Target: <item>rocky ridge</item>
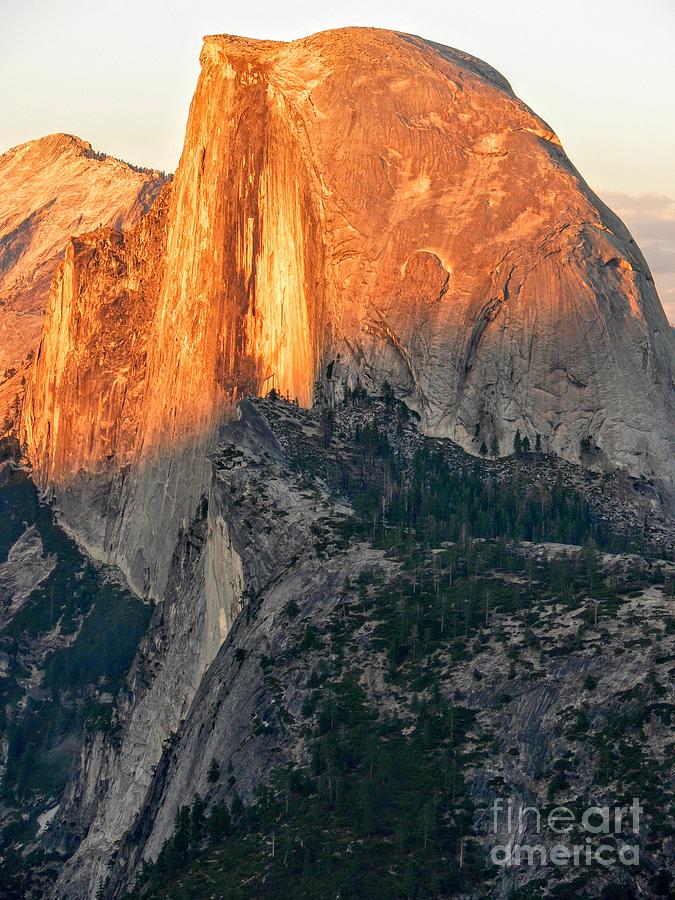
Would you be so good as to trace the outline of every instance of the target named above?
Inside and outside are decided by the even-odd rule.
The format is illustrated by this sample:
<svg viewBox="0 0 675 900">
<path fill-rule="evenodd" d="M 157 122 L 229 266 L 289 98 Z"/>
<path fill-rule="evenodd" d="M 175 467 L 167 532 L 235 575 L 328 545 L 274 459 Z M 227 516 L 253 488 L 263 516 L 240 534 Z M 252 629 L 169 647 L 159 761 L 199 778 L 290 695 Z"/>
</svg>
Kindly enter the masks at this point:
<svg viewBox="0 0 675 900">
<path fill-rule="evenodd" d="M 279 400 L 242 402 L 238 420 L 221 429 L 218 448 L 212 455 L 215 480 L 182 538 L 173 561 L 167 598 L 158 606 L 117 709 L 117 724 L 111 736 L 99 735 L 83 750 L 80 769 L 45 839 L 50 850 L 75 851 L 60 875 L 57 891 L 63 897 L 85 896 L 107 882 L 106 895 L 121 897 L 143 860 L 154 860 L 172 834 L 178 808 L 191 804 L 196 794 L 216 803 L 221 796 L 209 787 L 208 772 L 212 758 L 235 772 L 237 794 L 250 803 L 271 769 L 307 759 L 299 709 L 307 698 L 307 673 L 332 661 L 320 642 L 306 660 L 297 649 L 313 629 L 321 633 L 354 600 L 347 588 L 363 570 L 385 601 L 401 564 L 364 540 L 345 540 L 342 524 L 353 514 L 335 471 L 336 460 L 356 477 L 363 463 L 354 435 L 383 422 L 397 458 L 408 472 L 425 441 L 413 421 L 399 420 L 388 401 L 367 401 L 335 410 L 326 447 L 326 417 Z M 491 697 L 507 693 L 513 679 L 513 705 L 495 707 L 495 716 L 514 715 L 513 734 L 521 727 L 516 696 L 536 688 L 528 685 L 530 633 L 552 649 L 550 664 L 539 662 L 535 681 L 553 678 L 548 668 L 565 664 L 566 678 L 609 677 L 614 650 L 593 657 L 593 648 L 602 635 L 637 648 L 634 663 L 642 666 L 643 602 L 655 602 L 667 622 L 670 602 L 659 587 L 653 597 L 612 599 L 599 630 L 589 629 L 589 646 L 574 647 L 584 658 L 565 662 L 563 649 L 587 620 L 589 607 L 581 596 L 559 610 L 547 600 L 532 599 L 538 624 L 496 610 L 489 631 L 498 643 L 475 647 L 468 663 L 442 675 L 441 684 L 466 691 L 468 705 L 479 710 L 480 728 L 470 740 L 480 744 L 482 731 L 494 727 Z M 573 481 L 586 497 L 596 521 L 645 539 L 645 553 L 674 546 L 673 525 L 655 515 L 651 535 L 643 532 L 644 516 L 653 506 L 636 485 L 608 482 L 600 493 L 593 478 L 554 458 L 528 453 L 515 460 L 479 465 L 484 477 L 507 484 L 521 478 L 545 494 Z M 371 627 L 359 633 L 349 659 L 361 659 L 372 701 L 380 710 L 405 704 L 402 696 L 385 679 L 386 663 L 373 651 Z M 499 753 L 494 771 L 474 766 L 475 800 L 486 802 L 488 780 L 500 777 L 523 799 L 540 800 L 524 788 L 529 756 L 521 762 Z M 538 713 L 527 707 L 542 768 L 552 764 L 560 742 L 542 736 L 558 719 L 548 702 Z M 647 584 L 659 568 L 638 556 L 613 553 L 603 563 L 607 571 L 640 571 Z M 432 440 L 458 478 L 469 475 L 477 462 L 446 440 Z M 561 553 L 571 558 L 584 552 L 581 547 L 524 543 L 517 550 L 525 557 L 546 561 Z M 524 667 L 506 676 L 514 652 L 501 643 L 507 638 L 525 653 Z M 503 585 L 527 585 L 527 578 L 508 575 Z M 561 683 L 558 704 L 564 707 L 572 693 Z M 219 551 L 205 537 L 211 531 L 222 534 Z M 427 558 L 424 579 L 433 582 L 433 559 Z M 260 660 L 289 659 L 268 671 Z M 553 756 L 542 751 L 550 739 Z M 671 581 L 675 567 L 666 561 Z"/>
<path fill-rule="evenodd" d="M 417 454 L 429 444 L 412 421 L 400 421 L 388 400 L 350 404 L 335 410 L 327 441 L 326 418 L 279 400 L 243 402 L 239 420 L 221 429 L 211 490 L 185 533 L 173 563 L 168 598 L 158 607 L 117 710 L 118 726 L 110 737 L 100 736 L 82 751 L 81 769 L 45 838 L 50 849 L 75 850 L 59 878 L 57 896 L 84 897 L 105 884 L 104 896 L 124 896 L 144 860 L 153 862 L 172 835 L 178 811 L 202 796 L 207 812 L 234 793 L 251 805 L 275 770 L 308 764 L 306 710 L 317 680 L 310 673 L 334 668 L 343 657 L 359 669 L 370 704 L 382 714 L 400 715 L 406 728 L 415 725 L 410 689 L 399 682 L 379 635 L 380 616 L 396 618 L 398 592 L 407 592 L 424 610 L 448 579 L 448 542 L 413 556 L 415 566 L 370 541 L 384 526 L 380 518 L 353 539 L 344 528 L 354 511 L 343 490 L 353 495 L 361 478 L 387 486 L 385 469 L 362 470 L 369 445 L 356 436 L 384 421 L 395 456 L 404 471 L 413 472 Z M 629 745 L 640 739 L 630 729 L 640 684 L 653 718 L 641 739 L 643 756 L 662 784 L 668 740 L 667 711 L 660 698 L 670 670 L 672 634 L 673 525 L 655 520 L 651 535 L 644 532 L 644 514 L 652 505 L 633 486 L 607 483 L 602 494 L 580 468 L 576 484 L 586 497 L 598 528 L 611 509 L 610 524 L 644 542 L 644 550 L 590 557 L 588 547 L 516 541 L 500 562 L 488 543 L 470 541 L 464 552 L 493 559 L 476 579 L 493 598 L 486 617 L 482 598 L 465 652 L 450 635 L 427 652 L 445 702 L 475 711 L 475 725 L 466 735 L 466 778 L 475 812 L 474 840 L 488 847 L 502 838 L 481 825 L 494 796 L 512 796 L 546 809 L 552 798 L 620 796 L 621 785 L 596 786 L 589 778 L 597 767 L 596 739 L 574 731 L 578 716 L 586 716 L 588 733 L 599 734 L 622 716 Z M 515 462 L 479 465 L 483 477 L 494 484 L 529 481 L 535 497 L 552 495 L 575 471 L 556 460 L 529 453 Z M 455 479 L 468 478 L 477 464 L 448 441 L 430 441 L 444 455 Z M 493 896 L 504 896 L 536 872 L 495 874 Z M 214 563 L 221 566 L 219 603 L 202 601 Z M 213 555 L 205 534 L 223 528 L 229 552 Z M 213 785 L 208 777 L 213 758 L 232 778 Z M 346 655 L 335 648 L 351 616 L 355 620 Z M 579 584 L 572 592 L 552 580 L 557 568 Z M 655 830 L 668 809 L 651 807 Z M 210 640 L 216 658 L 196 658 Z M 481 896 L 485 886 L 466 886 L 467 896 Z M 613 679 L 617 654 L 622 654 L 621 677 Z M 365 595 L 375 599 L 377 612 L 369 613 Z M 645 645 L 654 643 L 645 670 Z M 227 636 L 220 650 L 219 623 Z M 644 884 L 657 864 L 648 863 Z"/>
<path fill-rule="evenodd" d="M 50 283 L 71 237 L 101 226 L 122 228 L 139 219 L 150 207 L 165 178 L 160 172 L 139 169 L 105 154 L 95 152 L 90 144 L 72 135 L 54 134 L 18 146 L 0 155 L 0 426 L 4 431 L 8 420 L 18 425 L 17 407 L 42 328 Z"/>
</svg>

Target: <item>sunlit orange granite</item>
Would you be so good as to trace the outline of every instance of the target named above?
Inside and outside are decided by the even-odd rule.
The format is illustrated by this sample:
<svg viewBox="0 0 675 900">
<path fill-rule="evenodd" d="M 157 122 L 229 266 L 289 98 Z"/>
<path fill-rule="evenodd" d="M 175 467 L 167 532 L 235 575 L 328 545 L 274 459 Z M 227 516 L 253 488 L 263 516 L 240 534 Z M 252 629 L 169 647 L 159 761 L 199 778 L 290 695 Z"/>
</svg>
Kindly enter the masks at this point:
<svg viewBox="0 0 675 900">
<path fill-rule="evenodd" d="M 137 220 L 149 208 L 163 181 L 158 172 L 136 170 L 124 162 L 94 151 L 89 143 L 68 134 L 53 134 L 13 148 L 0 156 L 0 426 L 14 414 L 13 407 L 23 393 L 22 381 L 27 374 L 29 358 L 36 349 L 42 327 L 50 283 L 71 236 L 101 226 L 123 227 Z"/>
<path fill-rule="evenodd" d="M 126 361 L 130 329 L 101 317 L 96 293 L 117 279 L 100 235 L 84 256 L 75 243 L 55 284 L 22 431 L 40 483 L 59 492 L 65 513 L 95 551 L 123 566 L 139 590 L 160 594 L 177 535 L 210 487 L 208 455 L 220 423 L 241 396 L 274 388 L 307 406 L 317 389 L 337 398 L 357 380 L 376 391 L 385 379 L 418 415 L 426 433 L 451 437 L 473 453 L 484 443 L 510 452 L 516 430 L 567 458 L 578 462 L 580 441 L 589 436 L 598 448 L 597 462 L 653 478 L 671 498 L 675 481 L 674 342 L 643 257 L 623 224 L 590 190 L 565 155 L 554 132 L 519 100 L 498 72 L 469 55 L 407 34 L 350 27 L 286 43 L 221 36 L 206 37 L 181 160 L 152 252 L 158 285 L 138 281 L 116 301 L 131 319 L 143 305 L 143 328 L 132 331 L 143 360 L 134 370 L 136 399 L 127 409 L 115 399 L 130 376 L 107 364 L 96 370 L 86 349 L 102 344 L 95 330 L 103 327 Z M 94 485 L 97 497 L 117 492 L 96 526 L 86 524 L 81 485 Z M 81 402 L 76 397 L 84 369 L 89 373 Z M 124 432 L 119 447 L 101 433 Z M 120 249 L 124 279 L 134 270 Z M 112 426 L 111 410 L 129 419 Z M 60 357 L 58 386 L 53 380 L 55 358 Z"/>
</svg>

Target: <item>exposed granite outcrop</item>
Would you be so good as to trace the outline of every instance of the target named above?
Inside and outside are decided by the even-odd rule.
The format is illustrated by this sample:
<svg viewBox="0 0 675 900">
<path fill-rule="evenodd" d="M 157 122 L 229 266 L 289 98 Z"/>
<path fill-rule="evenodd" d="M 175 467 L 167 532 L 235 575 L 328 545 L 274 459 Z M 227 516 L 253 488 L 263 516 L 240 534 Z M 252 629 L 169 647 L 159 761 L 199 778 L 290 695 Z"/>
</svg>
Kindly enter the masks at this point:
<svg viewBox="0 0 675 900">
<path fill-rule="evenodd" d="M 51 366 L 36 362 L 23 432 L 38 484 L 60 496 L 70 491 L 101 510 L 94 526 L 64 503 L 64 517 L 92 551 L 121 565 L 138 592 L 162 597 L 175 544 L 211 479 L 206 456 L 215 445 L 217 428 L 240 397 L 275 389 L 307 406 L 317 388 L 336 397 L 358 380 L 375 390 L 385 379 L 419 416 L 422 429 L 477 453 L 482 443 L 510 453 L 516 431 L 576 463 L 583 440 L 594 448 L 593 465 L 653 478 L 666 498 L 674 497 L 675 345 L 646 264 L 625 226 L 594 195 L 568 160 L 550 128 L 515 97 L 504 79 L 479 60 L 410 35 L 351 27 L 284 44 L 213 35 L 204 42 L 201 74 L 191 107 L 184 148 L 166 215 L 166 241 L 149 292 L 130 284 L 120 321 L 94 322 L 98 293 L 118 295 L 134 265 L 124 246 L 112 254 L 96 251 L 72 280 L 70 257 L 57 279 L 40 351 L 46 360 L 63 353 L 62 325 L 78 307 L 86 334 L 105 326 L 107 340 L 144 360 L 134 375 L 138 403 L 119 405 L 120 381 L 113 364 L 100 367 L 74 352 L 64 362 L 62 384 L 76 385 L 88 373 L 80 401 L 52 381 Z M 108 423 L 113 409 L 128 440 L 109 440 L 98 432 L 97 417 Z M 144 317 L 145 328 L 130 332 L 126 318 Z"/>
<path fill-rule="evenodd" d="M 88 897 L 108 875 L 108 865 L 119 879 L 136 863 L 140 849 L 159 847 L 172 831 L 176 801 L 199 787 L 205 736 L 198 734 L 199 772 L 189 765 L 196 748 L 183 755 L 173 737 L 184 733 L 184 723 L 199 719 L 233 681 L 233 692 L 227 703 L 234 716 L 221 721 L 227 735 L 214 731 L 208 741 L 244 741 L 252 714 L 264 693 L 258 662 L 260 654 L 274 649 L 269 641 L 286 640 L 276 629 L 286 604 L 292 599 L 318 616 L 331 607 L 345 577 L 382 562 L 382 554 L 359 545 L 333 559 L 318 559 L 314 529 L 323 518 L 348 512 L 326 491 L 308 493 L 300 477 L 290 475 L 288 461 L 265 419 L 251 402 L 240 403 L 240 418 L 223 429 L 219 448 L 213 457 L 214 476 L 209 496 L 204 497 L 174 556 L 165 600 L 158 605 L 130 676 L 128 693 L 120 699 L 117 724 L 111 736 L 99 736 L 83 749 L 80 769 L 47 837 L 50 848 L 65 851 L 77 848 L 58 879 L 59 897 Z M 251 768 L 241 789 L 250 796 L 270 745 L 263 737 L 255 746 L 239 749 Z M 237 655 L 219 653 L 227 634 L 231 646 L 240 632 L 244 636 Z M 142 843 L 135 839 L 138 828 L 148 829 L 148 806 L 159 811 Z M 180 766 L 178 781 L 164 779 L 165 766 Z M 168 796 L 157 799 L 155 794 L 166 785 Z"/>
<path fill-rule="evenodd" d="M 89 143 L 68 134 L 53 134 L 15 147 L 0 155 L 0 430 L 9 419 L 17 426 L 16 398 L 23 395 L 23 384 L 29 373 L 29 359 L 37 348 L 51 281 L 71 236 L 104 226 L 122 228 L 136 221 L 148 210 L 166 178 L 159 172 L 135 168 L 117 159 L 94 151 Z"/>
<path fill-rule="evenodd" d="M 0 628 L 4 627 L 11 618 L 25 605 L 33 591 L 49 576 L 56 564 L 56 557 L 52 555 L 45 555 L 41 538 L 35 526 L 28 527 L 10 549 L 6 561 L 0 564 Z"/>
<path fill-rule="evenodd" d="M 122 897 L 145 861 L 153 861 L 173 832 L 177 810 L 200 796 L 209 806 L 236 793 L 248 804 L 276 767 L 308 764 L 306 700 L 313 691 L 311 673 L 335 664 L 335 648 L 327 637 L 365 601 L 355 589 L 360 572 L 397 607 L 396 577 L 433 585 L 444 549 L 431 549 L 419 569 L 402 571 L 397 560 L 363 542 L 342 540 L 340 522 L 351 510 L 324 478 L 322 466 L 351 453 L 348 435 L 371 418 L 384 422 L 384 410 L 375 405 L 363 410 L 347 407 L 337 410 L 333 443 L 321 452 L 321 417 L 280 401 L 241 402 L 238 420 L 222 428 L 213 458 L 213 482 L 175 556 L 166 600 L 160 604 L 119 707 L 119 730 L 113 739 L 98 740 L 83 753 L 81 772 L 49 833 L 58 849 L 78 848 L 62 869 L 57 896 L 88 897 L 103 883 L 106 897 Z M 597 622 L 581 598 L 570 604 L 535 600 L 531 609 L 507 614 L 497 606 L 487 611 L 484 635 L 456 662 L 448 646 L 438 651 L 439 689 L 447 706 L 461 700 L 478 714 L 469 738 L 467 779 L 476 809 L 475 830 L 484 847 L 510 839 L 502 826 L 493 834 L 486 817 L 496 796 L 546 807 L 559 759 L 576 758 L 568 773 L 576 797 L 595 797 L 593 749 L 568 733 L 576 715 L 585 714 L 596 732 L 624 713 L 629 695 L 649 689 L 650 678 L 667 681 L 672 660 L 672 603 L 662 577 L 675 575 L 674 563 L 606 552 L 599 560 L 604 576 L 618 584 L 628 571 L 655 584 L 636 593 L 625 586 L 600 607 Z M 372 620 L 350 636 L 345 656 L 359 672 L 373 708 L 408 719 L 414 701 L 392 680 L 385 646 L 373 640 Z M 616 504 L 615 526 L 650 507 L 627 487 L 605 484 L 605 504 L 579 472 L 579 487 L 598 514 Z M 516 465 L 538 469 L 532 487 L 574 482 L 572 467 L 554 459 L 529 457 Z M 423 440 L 412 423 L 397 426 L 390 412 L 391 447 L 410 463 Z M 588 551 L 577 545 L 521 543 L 516 552 L 526 558 L 580 558 Z M 650 767 L 666 765 L 669 730 L 654 727 L 642 752 Z M 495 875 L 490 895 L 501 896 L 540 873 L 529 871 Z M 493 591 L 499 578 L 520 590 L 528 585 L 528 575 L 489 571 L 480 576 Z M 473 463 L 447 441 L 439 442 L 459 472 Z M 509 478 L 504 461 L 485 468 L 491 479 Z M 317 472 L 310 478 L 292 462 L 298 452 Z M 214 758 L 228 777 L 209 783 L 209 768 Z M 61 842 L 71 827 L 70 844 Z"/>
</svg>

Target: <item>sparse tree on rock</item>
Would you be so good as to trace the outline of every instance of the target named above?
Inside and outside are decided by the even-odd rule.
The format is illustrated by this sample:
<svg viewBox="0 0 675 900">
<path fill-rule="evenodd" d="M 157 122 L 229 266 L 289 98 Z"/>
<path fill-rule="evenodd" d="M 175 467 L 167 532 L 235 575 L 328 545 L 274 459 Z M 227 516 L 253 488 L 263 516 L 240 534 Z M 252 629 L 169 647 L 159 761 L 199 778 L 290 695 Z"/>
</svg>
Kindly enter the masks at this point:
<svg viewBox="0 0 675 900">
<path fill-rule="evenodd" d="M 214 756 L 211 761 L 208 771 L 207 776 L 207 780 L 209 784 L 214 784 L 219 781 L 221 772 L 220 767 L 217 761 Z"/>
</svg>

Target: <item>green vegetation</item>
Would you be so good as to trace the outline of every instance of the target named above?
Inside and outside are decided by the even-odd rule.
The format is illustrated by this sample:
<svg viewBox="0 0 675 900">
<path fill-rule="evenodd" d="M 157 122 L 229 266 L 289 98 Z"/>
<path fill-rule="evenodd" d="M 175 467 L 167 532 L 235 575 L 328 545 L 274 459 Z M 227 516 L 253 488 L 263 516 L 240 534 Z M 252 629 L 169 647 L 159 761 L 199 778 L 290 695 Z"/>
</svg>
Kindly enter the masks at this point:
<svg viewBox="0 0 675 900">
<path fill-rule="evenodd" d="M 228 757 L 210 759 L 204 794 L 178 810 L 174 831 L 154 864 L 142 868 L 129 900 L 172 898 L 416 898 L 495 895 L 495 871 L 487 866 L 483 835 L 473 829 L 489 791 L 509 792 L 509 770 L 525 757 L 521 740 L 507 730 L 522 691 L 574 657 L 608 638 L 605 629 L 646 586 L 657 584 L 672 597 L 673 577 L 650 559 L 670 556 L 639 532 L 618 532 L 595 515 L 582 494 L 558 478 L 533 486 L 528 464 L 545 466 L 539 435 L 532 455 L 529 439 L 517 435 L 512 468 L 470 459 L 446 442 L 422 438 L 397 440 L 390 423 L 403 433 L 409 414 L 384 386 L 385 416 L 373 413 L 359 385 L 345 403 L 363 413 L 346 421 L 339 411 L 325 409 L 300 427 L 289 442 L 291 465 L 305 494 L 321 496 L 318 479 L 352 501 L 352 516 L 334 516 L 331 507 L 309 527 L 317 566 L 359 541 L 374 547 L 392 568 L 360 571 L 336 590 L 331 614 L 314 614 L 294 598 L 283 603 L 285 646 L 278 656 L 258 658 L 267 714 L 251 716 L 250 735 L 274 745 L 273 766 L 252 797 Z M 58 556 L 58 566 L 0 634 L 0 649 L 10 660 L 7 678 L 0 680 L 2 729 L 10 739 L 3 801 L 29 808 L 59 794 L 86 731 L 114 728 L 113 699 L 122 685 L 150 611 L 88 562 L 60 529 L 27 480 L 16 476 L 0 490 L 0 560 L 29 523 L 36 523 L 47 553 Z M 548 809 L 563 801 L 579 814 L 588 798 L 578 789 L 582 770 L 594 792 L 610 791 L 618 803 L 640 795 L 648 804 L 651 833 L 661 838 L 674 835 L 669 771 L 672 743 L 664 760 L 649 748 L 652 733 L 672 727 L 675 709 L 657 669 L 650 670 L 644 683 L 623 692 L 607 720 L 597 717 L 607 679 L 599 664 L 585 656 L 570 703 L 559 711 L 560 746 L 528 775 Z M 10 897 L 29 896 L 24 865 L 14 848 L 31 840 L 36 824 L 10 816 L 0 838 L 0 879 Z M 601 896 L 592 871 L 577 873 L 573 882 L 554 884 L 561 874 L 547 870 L 513 897 Z M 657 841 L 652 842 L 644 871 L 654 889 L 671 886 Z M 546 559 L 522 541 L 576 544 L 582 549 Z M 633 644 L 646 647 L 675 630 L 675 617 L 668 617 L 661 628 L 638 635 Z M 598 551 L 641 553 L 609 575 Z M 255 650 L 232 644 L 228 651 L 241 670 L 257 664 Z M 38 659 L 42 676 L 37 691 L 26 688 L 33 659 Z M 42 856 L 35 861 L 42 878 L 54 877 L 54 861 Z M 479 794 L 471 793 L 472 779 L 493 767 Z M 256 617 L 254 599 L 246 594 L 244 624 Z M 302 693 L 290 710 L 285 701 L 288 683 Z M 499 453 L 495 440 L 479 448 L 483 457 Z M 502 672 L 496 680 L 489 657 L 498 655 Z M 270 404 L 283 416 L 285 402 L 270 396 Z M 623 896 L 617 883 L 606 896 Z M 266 493 L 262 476 L 256 496 Z M 557 619 L 573 625 L 558 630 Z"/>
<path fill-rule="evenodd" d="M 29 524 L 37 527 L 46 555 L 56 555 L 57 565 L 49 576 L 31 595 L 28 601 L 0 632 L 0 651 L 6 654 L 8 662 L 7 675 L 0 680 L 0 732 L 8 737 L 8 756 L 1 797 L 10 804 L 58 796 L 79 749 L 83 731 L 110 727 L 114 698 L 121 687 L 139 641 L 146 628 L 151 609 L 113 581 L 79 552 L 73 541 L 55 523 L 50 509 L 40 501 L 36 490 L 24 475 L 16 473 L 0 490 L 0 560 L 6 559 L 9 549 Z M 28 688 L 31 671 L 39 675 L 36 684 Z"/>
<path fill-rule="evenodd" d="M 467 798 L 456 758 L 470 714 L 452 713 L 437 703 L 424 704 L 410 737 L 401 735 L 401 722 L 379 716 L 370 708 L 353 672 L 337 683 L 326 687 L 310 740 L 311 763 L 307 768 L 277 770 L 270 786 L 261 790 L 255 803 L 245 807 L 233 791 L 230 811 L 222 802 L 214 805 L 209 816 L 204 816 L 205 803 L 199 798 L 178 813 L 175 833 L 162 852 L 156 865 L 143 872 L 137 897 L 209 897 L 216 888 L 219 897 L 378 897 L 398 896 L 401 886 L 424 897 L 454 891 L 471 882 L 483 868 L 471 836 L 471 805 Z"/>
<path fill-rule="evenodd" d="M 317 474 L 351 497 L 354 515 L 315 526 L 318 558 L 335 553 L 355 539 L 368 542 L 397 564 L 397 574 L 387 580 L 366 571 L 344 585 L 329 620 L 301 620 L 299 605 L 291 600 L 284 610 L 297 641 L 281 658 L 261 658 L 265 686 L 277 716 L 278 734 L 300 733 L 305 751 L 303 764 L 278 766 L 250 802 L 242 803 L 228 760 L 210 762 L 208 794 L 179 809 L 173 834 L 154 865 L 144 867 L 128 900 L 159 898 L 362 898 L 433 898 L 468 893 L 490 897 L 493 872 L 485 867 L 484 851 L 473 829 L 475 807 L 468 789 L 469 777 L 485 761 L 505 754 L 517 760 L 519 748 L 505 746 L 476 719 L 487 707 L 507 713 L 515 698 L 503 688 L 473 707 L 453 682 L 461 667 L 471 666 L 473 684 L 482 685 L 484 676 L 472 661 L 502 643 L 512 670 L 503 678 L 527 677 L 535 665 L 524 654 L 570 655 L 583 649 L 585 633 L 618 613 L 630 592 L 640 591 L 660 576 L 633 565 L 608 580 L 601 569 L 598 547 L 620 549 L 637 546 L 652 552 L 640 535 L 620 535 L 594 519 L 582 495 L 560 483 L 534 490 L 522 472 L 497 482 L 480 464 L 452 465 L 439 441 L 424 440 L 408 460 L 372 420 L 356 425 L 349 448 L 332 446 L 340 422 L 323 415 L 314 449 L 293 442 L 293 466 L 309 487 Z M 563 724 L 571 747 L 589 746 L 597 785 L 618 760 L 603 756 L 603 745 L 614 736 L 597 731 L 583 707 L 571 707 Z M 551 807 L 571 788 L 581 758 L 572 749 L 535 775 Z M 309 667 L 298 723 L 283 706 L 285 677 L 291 666 Z M 526 555 L 518 541 L 580 543 L 583 552 L 549 559 Z M 579 631 L 553 637 L 548 614 L 574 613 Z M 581 890 L 594 873 L 583 872 L 576 886 L 551 887 L 552 896 L 597 896 Z M 364 689 L 367 674 L 381 678 L 387 700 L 376 704 Z M 661 773 L 625 784 L 656 793 Z M 671 714 L 664 700 L 644 707 L 645 718 Z M 578 690 L 594 693 L 598 680 L 580 670 Z M 255 734 L 275 734 L 275 725 L 255 719 Z M 512 621 L 523 641 L 510 644 L 504 621 Z M 516 896 L 544 896 L 545 879 Z M 639 764 L 630 753 L 625 760 L 632 772 Z"/>
<path fill-rule="evenodd" d="M 387 434 L 373 423 L 355 431 L 355 442 L 361 448 L 365 462 L 361 478 L 356 480 L 349 470 L 338 479 L 340 483 L 349 482 L 356 516 L 353 522 L 355 533 L 373 535 L 376 546 L 401 548 L 411 538 L 431 548 L 442 542 L 476 538 L 581 544 L 591 541 L 611 552 L 639 551 L 643 553 L 662 552 L 662 548 L 648 546 L 641 532 L 619 534 L 606 523 L 595 519 L 581 494 L 558 480 L 550 487 L 534 487 L 528 472 L 516 471 L 511 477 L 499 481 L 477 461 L 458 465 L 448 456 L 447 442 L 423 438 L 410 464 L 406 464 L 391 447 Z"/>
</svg>

